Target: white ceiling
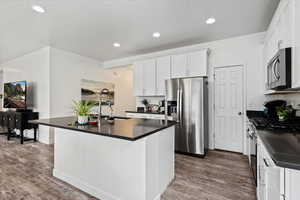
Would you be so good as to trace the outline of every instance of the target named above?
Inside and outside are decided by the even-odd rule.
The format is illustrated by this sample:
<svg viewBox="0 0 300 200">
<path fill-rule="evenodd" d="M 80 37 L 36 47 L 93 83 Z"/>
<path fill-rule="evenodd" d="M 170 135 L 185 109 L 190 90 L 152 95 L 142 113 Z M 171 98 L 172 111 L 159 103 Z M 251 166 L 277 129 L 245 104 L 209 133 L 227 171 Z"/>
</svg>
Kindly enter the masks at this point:
<svg viewBox="0 0 300 200">
<path fill-rule="evenodd" d="M 280 0 L 0 0 L 0 63 L 48 45 L 73 52 L 103 61 L 166 49 L 242 35 L 265 31 Z M 33 12 L 30 6 L 34 4 L 42 5 L 47 11 L 44 15 Z M 213 25 L 206 25 L 205 20 L 213 15 L 218 21 Z M 157 31 L 161 33 L 161 38 L 157 39 L 152 38 L 152 33 Z M 111 45 L 115 42 L 120 42 L 121 48 L 115 48 Z"/>
</svg>

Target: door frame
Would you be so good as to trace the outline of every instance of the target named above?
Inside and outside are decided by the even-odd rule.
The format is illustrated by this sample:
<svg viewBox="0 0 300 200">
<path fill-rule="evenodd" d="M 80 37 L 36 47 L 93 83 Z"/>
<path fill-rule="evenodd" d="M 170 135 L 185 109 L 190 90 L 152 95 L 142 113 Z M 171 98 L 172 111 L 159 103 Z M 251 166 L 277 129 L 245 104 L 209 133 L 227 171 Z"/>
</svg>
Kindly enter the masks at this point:
<svg viewBox="0 0 300 200">
<path fill-rule="evenodd" d="M 244 64 L 233 64 L 235 65 L 231 65 L 217 66 L 213 68 L 213 96 L 212 94 L 213 100 L 213 124 L 212 122 L 213 130 L 213 142 L 211 143 L 214 150 L 215 148 L 215 140 L 216 136 L 215 117 L 216 116 L 215 111 L 215 87 L 215 74 L 216 70 L 221 68 L 238 67 L 242 67 L 243 71 L 243 88 L 242 86 L 243 92 L 243 128 L 242 133 L 243 131 L 242 142 L 242 153 L 245 155 L 249 154 L 248 153 L 247 144 L 246 129 L 247 115 L 246 117 L 247 103 L 247 66 Z"/>
</svg>

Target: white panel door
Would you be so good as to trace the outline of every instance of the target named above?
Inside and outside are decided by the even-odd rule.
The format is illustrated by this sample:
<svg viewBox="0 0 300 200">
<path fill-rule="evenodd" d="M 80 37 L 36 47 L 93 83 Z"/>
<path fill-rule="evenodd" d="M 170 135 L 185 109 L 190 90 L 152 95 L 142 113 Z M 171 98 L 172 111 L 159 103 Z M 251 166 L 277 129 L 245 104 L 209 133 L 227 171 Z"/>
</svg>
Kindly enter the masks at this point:
<svg viewBox="0 0 300 200">
<path fill-rule="evenodd" d="M 243 123 L 244 115 L 244 101 L 243 97 L 244 93 L 243 89 L 244 81 L 244 74 L 242 66 L 237 66 L 233 67 L 219 68 L 215 70 L 215 148 L 218 149 L 231 151 L 236 152 L 243 152 L 243 141 L 244 127 Z"/>
<path fill-rule="evenodd" d="M 143 63 L 141 62 L 136 62 L 134 65 L 133 70 L 134 84 L 133 82 L 134 88 L 134 95 L 137 96 L 143 96 L 144 94 L 143 95 L 144 86 L 143 82 L 144 77 L 143 72 Z"/>
<path fill-rule="evenodd" d="M 153 59 L 149 60 L 143 61 L 143 77 L 144 93 L 143 91 L 144 96 L 155 96 L 156 94 L 156 63 L 155 59 Z"/>
<path fill-rule="evenodd" d="M 186 77 L 187 63 L 187 56 L 186 54 L 182 54 L 180 55 L 176 55 L 172 56 L 172 60 L 171 75 L 172 78 L 179 78 Z"/>
<path fill-rule="evenodd" d="M 187 76 L 191 77 L 198 76 L 207 76 L 207 51 L 205 50 L 201 51 L 195 52 L 189 54 L 188 57 L 187 74 Z"/>
<path fill-rule="evenodd" d="M 171 78 L 171 57 L 169 56 L 165 56 L 167 57 L 161 57 L 156 60 L 157 79 L 157 90 L 156 94 L 161 96 L 165 95 L 165 80 Z"/>
</svg>

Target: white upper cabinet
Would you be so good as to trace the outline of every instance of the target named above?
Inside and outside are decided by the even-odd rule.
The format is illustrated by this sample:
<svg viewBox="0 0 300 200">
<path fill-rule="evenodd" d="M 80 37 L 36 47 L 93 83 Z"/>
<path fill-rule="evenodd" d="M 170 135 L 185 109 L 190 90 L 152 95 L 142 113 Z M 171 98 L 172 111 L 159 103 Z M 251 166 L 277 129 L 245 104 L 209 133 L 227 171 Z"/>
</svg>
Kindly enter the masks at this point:
<svg viewBox="0 0 300 200">
<path fill-rule="evenodd" d="M 282 13 L 279 20 L 278 26 L 279 38 L 279 47 L 282 48 L 292 47 L 292 35 L 293 24 L 292 26 L 293 20 L 293 3 L 290 1 L 283 7 L 282 12 Z"/>
<path fill-rule="evenodd" d="M 140 61 L 134 63 L 134 92 L 135 96 L 165 96 L 165 79 L 176 78 L 192 77 L 201 76 L 207 76 L 207 54 L 208 50 L 199 51 L 183 54 L 171 56 L 160 57 L 152 59 Z"/>
<path fill-rule="evenodd" d="M 294 12 L 293 11 L 294 16 L 293 19 L 294 19 L 293 23 L 294 35 L 293 34 L 294 42 L 293 57 L 292 80 L 292 84 L 293 88 L 299 88 L 300 86 L 300 1 L 298 0 L 293 0 Z"/>
<path fill-rule="evenodd" d="M 133 67 L 133 78 L 134 94 L 136 96 L 141 96 L 143 95 L 144 87 L 143 81 L 144 79 L 143 66 L 142 62 L 136 62 Z"/>
<path fill-rule="evenodd" d="M 189 54 L 188 55 L 188 59 L 187 72 L 187 76 L 207 76 L 207 51 L 205 50 L 203 51 L 194 52 Z"/>
<path fill-rule="evenodd" d="M 148 60 L 137 62 L 134 65 L 134 92 L 135 96 L 152 96 L 156 95 L 156 62 L 153 58 L 153 60 Z"/>
<path fill-rule="evenodd" d="M 188 74 L 186 74 L 188 60 L 187 59 L 187 54 L 182 54 L 180 55 L 176 55 L 172 56 L 172 60 L 171 77 L 173 78 L 177 78 L 184 77 Z"/>
<path fill-rule="evenodd" d="M 144 76 L 143 74 L 144 88 L 144 93 L 143 91 L 144 96 L 155 96 L 156 94 L 156 63 L 155 59 L 151 59 L 153 60 L 147 60 L 143 62 L 143 70 Z"/>
<path fill-rule="evenodd" d="M 157 87 L 156 95 L 163 96 L 165 95 L 165 80 L 171 78 L 171 57 L 169 56 L 165 56 L 167 57 L 161 57 L 156 60 L 156 65 L 157 81 L 156 79 Z"/>
<path fill-rule="evenodd" d="M 207 50 L 201 50 L 203 51 L 199 51 L 185 54 L 176 55 L 172 56 L 172 60 L 171 77 L 174 78 L 190 77 L 203 76 L 207 76 Z"/>
<path fill-rule="evenodd" d="M 267 82 L 267 65 L 271 58 L 275 56 L 279 49 L 285 48 L 292 47 L 292 88 L 300 88 L 300 26 L 300 0 L 281 0 L 272 20 L 271 24 L 267 32 L 267 35 L 264 44 L 264 52 L 263 65 L 265 72 L 265 82 Z"/>
</svg>

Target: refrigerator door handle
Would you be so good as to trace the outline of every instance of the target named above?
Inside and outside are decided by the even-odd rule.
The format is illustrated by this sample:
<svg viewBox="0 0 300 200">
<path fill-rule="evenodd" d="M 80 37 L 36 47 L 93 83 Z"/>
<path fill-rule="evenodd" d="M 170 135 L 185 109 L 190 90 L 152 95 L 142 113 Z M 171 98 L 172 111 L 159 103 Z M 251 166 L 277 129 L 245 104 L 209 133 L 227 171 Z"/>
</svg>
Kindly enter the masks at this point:
<svg viewBox="0 0 300 200">
<path fill-rule="evenodd" d="M 177 117 L 176 121 L 179 122 L 180 122 L 181 118 L 180 110 L 180 106 L 181 102 L 180 103 L 181 98 L 180 95 L 180 91 L 178 88 L 177 93 L 177 108 L 176 113 L 177 111 Z"/>
<path fill-rule="evenodd" d="M 183 92 L 181 89 L 179 92 L 180 99 L 179 103 L 180 102 L 179 108 L 180 112 L 179 110 L 180 117 L 180 121 L 182 121 L 182 112 L 183 114 L 182 109 L 183 109 L 182 104 L 183 100 L 182 102 L 183 96 Z"/>
</svg>

